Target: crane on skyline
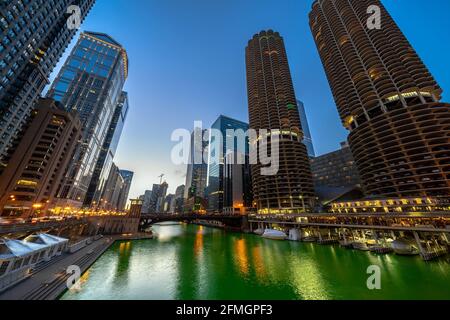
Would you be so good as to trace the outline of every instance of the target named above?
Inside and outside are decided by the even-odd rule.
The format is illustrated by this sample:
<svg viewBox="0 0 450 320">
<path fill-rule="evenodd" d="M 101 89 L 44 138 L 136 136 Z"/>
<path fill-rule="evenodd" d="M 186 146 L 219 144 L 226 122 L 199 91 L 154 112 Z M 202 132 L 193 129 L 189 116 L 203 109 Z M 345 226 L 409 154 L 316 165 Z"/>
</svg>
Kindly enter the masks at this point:
<svg viewBox="0 0 450 320">
<path fill-rule="evenodd" d="M 160 178 L 160 184 L 162 184 L 162 180 L 165 175 L 166 174 L 162 174 L 159 176 L 157 177 Z"/>
</svg>

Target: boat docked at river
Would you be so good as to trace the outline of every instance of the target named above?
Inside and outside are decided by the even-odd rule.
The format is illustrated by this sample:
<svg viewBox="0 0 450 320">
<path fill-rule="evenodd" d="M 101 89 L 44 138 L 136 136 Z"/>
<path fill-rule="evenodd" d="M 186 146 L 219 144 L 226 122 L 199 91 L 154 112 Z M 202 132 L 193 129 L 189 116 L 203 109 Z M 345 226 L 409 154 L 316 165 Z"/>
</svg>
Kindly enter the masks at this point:
<svg viewBox="0 0 450 320">
<path fill-rule="evenodd" d="M 281 231 L 269 229 L 266 229 L 262 237 L 266 239 L 277 240 L 286 240 L 288 236 L 283 232 Z"/>
<path fill-rule="evenodd" d="M 420 252 L 418 247 L 416 243 L 412 240 L 411 240 L 404 238 L 399 238 L 401 239 L 394 240 L 391 244 L 392 247 L 395 253 L 399 255 L 418 255 Z"/>
<path fill-rule="evenodd" d="M 301 240 L 301 241 L 306 242 L 317 242 L 318 238 L 315 236 L 305 236 L 307 237 L 303 237 Z"/>
<path fill-rule="evenodd" d="M 352 243 L 352 247 L 357 250 L 364 251 L 368 251 L 370 250 L 366 242 L 362 241 L 355 241 Z"/>
<path fill-rule="evenodd" d="M 300 241 L 301 239 L 301 234 L 299 230 L 294 228 L 295 229 L 290 229 L 289 232 L 288 240 L 293 241 Z"/>
<path fill-rule="evenodd" d="M 345 239 L 346 240 L 340 240 L 339 243 L 341 247 L 346 248 L 348 249 L 353 248 L 353 242 Z"/>
<path fill-rule="evenodd" d="M 264 234 L 265 230 L 263 229 L 258 229 L 254 231 L 254 234 L 261 236 Z"/>
<path fill-rule="evenodd" d="M 378 245 L 372 245 L 374 246 L 370 246 L 370 250 L 372 253 L 379 254 L 387 254 L 393 252 L 393 250 L 392 248 L 388 246 Z"/>
</svg>

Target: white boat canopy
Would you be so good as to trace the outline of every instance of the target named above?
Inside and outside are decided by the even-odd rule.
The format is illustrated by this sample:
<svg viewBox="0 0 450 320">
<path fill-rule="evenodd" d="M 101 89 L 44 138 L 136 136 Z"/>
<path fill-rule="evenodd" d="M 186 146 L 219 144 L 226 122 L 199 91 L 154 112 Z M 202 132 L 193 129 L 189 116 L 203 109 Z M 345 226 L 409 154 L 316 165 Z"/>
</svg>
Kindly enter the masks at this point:
<svg viewBox="0 0 450 320">
<path fill-rule="evenodd" d="M 60 244 L 67 242 L 68 242 L 68 239 L 66 239 L 51 235 L 47 234 L 38 234 L 34 235 L 31 235 L 23 240 L 28 243 L 47 245 L 48 246 Z"/>
<path fill-rule="evenodd" d="M 28 255 L 40 249 L 47 247 L 46 245 L 39 245 L 39 248 L 35 247 L 34 248 L 19 240 L 14 240 L 4 239 L 0 241 L 0 259 L 10 259 L 16 257 L 20 257 Z"/>
<path fill-rule="evenodd" d="M 36 235 L 32 235 L 28 237 L 23 240 L 0 239 L 0 259 L 4 260 L 11 259 L 17 257 L 21 257 L 26 256 L 32 254 L 37 251 L 45 249 L 50 247 L 68 242 L 69 240 L 46 234 L 38 234 Z"/>
</svg>

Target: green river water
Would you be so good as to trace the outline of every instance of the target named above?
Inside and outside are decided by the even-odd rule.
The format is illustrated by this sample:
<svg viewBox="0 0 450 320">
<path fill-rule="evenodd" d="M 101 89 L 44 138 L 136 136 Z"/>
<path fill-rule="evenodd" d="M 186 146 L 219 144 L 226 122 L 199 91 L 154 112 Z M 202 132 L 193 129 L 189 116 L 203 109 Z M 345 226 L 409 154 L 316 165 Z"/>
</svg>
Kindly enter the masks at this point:
<svg viewBox="0 0 450 320">
<path fill-rule="evenodd" d="M 267 240 L 254 235 L 232 233 L 221 230 L 192 225 L 181 224 L 153 226 L 157 239 L 115 243 L 82 277 L 81 291 L 66 291 L 60 299 L 69 300 L 170 299 L 242 299 L 246 300 L 259 299 L 450 299 L 450 260 L 445 258 L 434 262 L 423 262 L 420 257 L 405 257 L 392 254 L 380 256 L 371 253 L 345 249 L 339 247 L 295 242 Z M 367 268 L 372 265 L 381 267 L 381 290 L 368 290 L 367 285 Z"/>
</svg>

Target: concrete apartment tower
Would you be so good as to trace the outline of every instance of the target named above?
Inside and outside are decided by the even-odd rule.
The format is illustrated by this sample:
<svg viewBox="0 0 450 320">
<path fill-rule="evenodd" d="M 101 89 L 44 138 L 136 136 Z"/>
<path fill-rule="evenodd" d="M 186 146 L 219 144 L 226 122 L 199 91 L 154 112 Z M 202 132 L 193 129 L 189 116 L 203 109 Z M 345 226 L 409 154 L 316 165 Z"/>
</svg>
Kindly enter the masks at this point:
<svg viewBox="0 0 450 320">
<path fill-rule="evenodd" d="M 20 142 L 13 153 L 9 164 L 0 176 L 0 216 L 11 218 L 29 218 L 44 213 L 53 206 L 56 197 L 61 187 L 61 182 L 68 167 L 77 144 L 81 136 L 81 123 L 76 113 L 62 110 L 61 105 L 50 99 L 40 99 L 28 120 L 28 124 L 22 133 Z"/>
<path fill-rule="evenodd" d="M 448 199 L 450 192 L 450 105 L 440 102 L 442 91 L 429 71 L 397 25 L 379 0 L 322 0 L 314 2 L 310 16 L 310 26 L 330 84 L 343 124 L 350 132 L 349 143 L 362 180 L 366 195 L 373 197 L 398 197 L 421 198 L 432 197 Z M 368 21 L 371 17 L 368 9 L 381 10 L 381 29 L 373 28 Z"/>
<path fill-rule="evenodd" d="M 315 198 L 309 160 L 306 146 L 303 144 L 304 134 L 300 121 L 300 117 L 283 39 L 279 33 L 271 31 L 261 31 L 250 40 L 246 49 L 247 78 L 250 122 L 250 128 L 258 131 L 264 129 L 281 132 L 279 148 L 279 170 L 277 175 L 265 176 L 261 174 L 262 164 L 252 166 L 254 196 L 259 214 L 298 213 L 312 210 Z M 267 147 L 270 151 L 270 138 Z"/>
</svg>

